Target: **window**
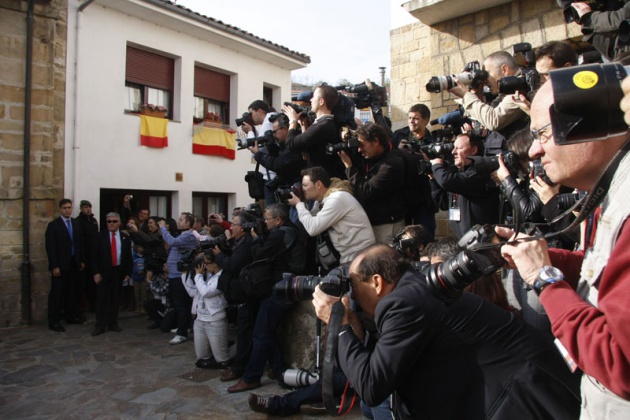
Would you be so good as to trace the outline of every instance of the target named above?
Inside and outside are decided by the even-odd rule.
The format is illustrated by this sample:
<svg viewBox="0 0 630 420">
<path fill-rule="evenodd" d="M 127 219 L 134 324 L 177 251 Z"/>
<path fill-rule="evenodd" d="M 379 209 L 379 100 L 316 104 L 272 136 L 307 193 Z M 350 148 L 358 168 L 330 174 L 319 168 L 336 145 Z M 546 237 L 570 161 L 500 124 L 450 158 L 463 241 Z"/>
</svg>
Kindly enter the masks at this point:
<svg viewBox="0 0 630 420">
<path fill-rule="evenodd" d="M 230 216 L 227 212 L 228 195 L 223 193 L 201 193 L 195 192 L 193 195 L 193 213 L 207 220 L 208 215 L 213 213 L 222 214 L 229 220 Z"/>
<path fill-rule="evenodd" d="M 174 59 L 129 46 L 127 46 L 126 77 L 125 84 L 127 92 L 125 106 L 125 111 L 134 112 L 138 112 L 142 104 L 147 103 L 163 106 L 168 109 L 167 117 L 171 118 L 173 105 L 172 101 L 174 86 Z"/>
<path fill-rule="evenodd" d="M 198 66 L 195 66 L 194 78 L 194 117 L 197 119 L 204 119 L 208 113 L 212 113 L 218 116 L 221 123 L 229 124 L 230 76 L 225 74 L 221 73 Z"/>
</svg>

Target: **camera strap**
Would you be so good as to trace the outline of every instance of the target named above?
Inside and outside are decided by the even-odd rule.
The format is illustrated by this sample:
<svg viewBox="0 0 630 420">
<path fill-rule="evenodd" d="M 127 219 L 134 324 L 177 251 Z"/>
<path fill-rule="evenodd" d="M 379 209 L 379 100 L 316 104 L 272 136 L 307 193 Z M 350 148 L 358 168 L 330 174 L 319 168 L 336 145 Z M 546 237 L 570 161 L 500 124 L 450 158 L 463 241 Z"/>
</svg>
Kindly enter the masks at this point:
<svg viewBox="0 0 630 420">
<path fill-rule="evenodd" d="M 325 408 L 330 416 L 338 416 L 337 406 L 334 394 L 333 377 L 334 365 L 336 361 L 340 326 L 345 312 L 345 307 L 340 299 L 332 307 L 326 334 L 326 338 L 322 371 L 322 396 Z"/>
</svg>

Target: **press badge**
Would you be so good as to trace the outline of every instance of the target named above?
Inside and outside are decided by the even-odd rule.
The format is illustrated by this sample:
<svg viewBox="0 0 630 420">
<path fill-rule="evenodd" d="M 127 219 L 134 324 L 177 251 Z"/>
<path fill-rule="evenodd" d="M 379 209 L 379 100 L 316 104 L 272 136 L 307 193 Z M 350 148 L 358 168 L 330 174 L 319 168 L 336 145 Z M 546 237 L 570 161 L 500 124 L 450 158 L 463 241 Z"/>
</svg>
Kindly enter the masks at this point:
<svg viewBox="0 0 630 420">
<path fill-rule="evenodd" d="M 449 211 L 449 220 L 454 221 L 460 221 L 460 209 L 458 208 L 450 208 Z"/>
<path fill-rule="evenodd" d="M 568 367 L 572 373 L 576 371 L 577 368 L 577 364 L 575 362 L 571 357 L 566 349 L 557 338 L 554 341 L 554 343 L 560 352 L 560 353 Z"/>
</svg>

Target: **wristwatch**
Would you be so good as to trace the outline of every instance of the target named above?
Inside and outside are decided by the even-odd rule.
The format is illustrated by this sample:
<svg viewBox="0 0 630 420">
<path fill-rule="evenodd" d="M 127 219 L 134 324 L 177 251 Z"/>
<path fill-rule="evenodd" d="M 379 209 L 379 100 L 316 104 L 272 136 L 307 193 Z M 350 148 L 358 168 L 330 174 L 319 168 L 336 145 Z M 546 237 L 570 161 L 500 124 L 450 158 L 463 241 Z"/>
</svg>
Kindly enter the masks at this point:
<svg viewBox="0 0 630 420">
<path fill-rule="evenodd" d="M 533 288 L 538 296 L 548 285 L 564 280 L 564 276 L 562 272 L 557 268 L 552 266 L 544 266 L 540 271 L 538 276 L 533 284 Z"/>
</svg>

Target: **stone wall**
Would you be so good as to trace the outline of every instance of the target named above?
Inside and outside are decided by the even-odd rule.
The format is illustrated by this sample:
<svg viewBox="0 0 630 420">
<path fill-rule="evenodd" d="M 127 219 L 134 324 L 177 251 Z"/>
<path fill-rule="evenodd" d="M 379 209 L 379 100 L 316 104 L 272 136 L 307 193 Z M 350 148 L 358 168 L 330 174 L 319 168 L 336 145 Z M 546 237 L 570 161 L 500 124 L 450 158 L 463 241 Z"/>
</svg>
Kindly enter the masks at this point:
<svg viewBox="0 0 630 420">
<path fill-rule="evenodd" d="M 56 215 L 57 203 L 63 194 L 66 51 L 67 9 L 67 0 L 53 0 L 44 2 L 36 2 L 34 19 L 33 52 L 33 75 L 30 174 L 30 255 L 32 283 L 32 310 L 34 320 L 44 321 L 49 281 L 46 256 L 43 244 L 44 234 L 47 223 Z M 23 225 L 23 163 L 26 44 L 26 20 L 27 2 L 16 0 L 0 0 L 0 111 L 0 327 L 15 326 L 27 320 L 21 319 L 21 282 L 20 269 L 23 259 L 22 229 Z"/>
<path fill-rule="evenodd" d="M 564 23 L 562 12 L 555 0 L 540 0 L 534 1 L 519 0 L 431 26 L 425 25 L 419 22 L 392 30 L 390 34 L 391 52 L 391 118 L 395 129 L 406 125 L 407 111 L 412 104 L 424 103 L 431 109 L 432 119 L 456 108 L 454 101 L 455 97 L 447 92 L 432 94 L 426 91 L 425 85 L 432 76 L 446 75 L 460 72 L 467 62 L 477 60 L 481 63 L 486 55 L 501 50 L 510 51 L 513 44 L 523 42 L 530 42 L 534 48 L 552 40 L 561 40 L 580 36 L 579 26 L 574 23 L 568 25 Z M 448 231 L 447 215 L 441 212 L 438 216 L 438 236 L 446 236 Z"/>
</svg>

